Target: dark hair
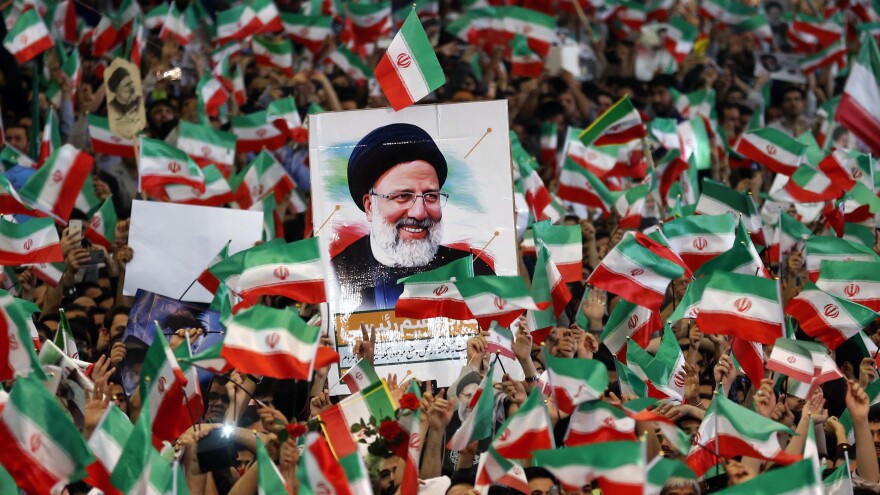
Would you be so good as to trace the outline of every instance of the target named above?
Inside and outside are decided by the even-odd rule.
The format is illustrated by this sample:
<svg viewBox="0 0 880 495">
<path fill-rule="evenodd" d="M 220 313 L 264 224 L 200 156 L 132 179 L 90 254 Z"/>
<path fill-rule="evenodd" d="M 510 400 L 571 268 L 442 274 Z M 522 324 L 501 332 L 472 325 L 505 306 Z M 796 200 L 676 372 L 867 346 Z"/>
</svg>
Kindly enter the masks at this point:
<svg viewBox="0 0 880 495">
<path fill-rule="evenodd" d="M 554 485 L 558 485 L 558 480 L 550 471 L 545 468 L 536 466 L 531 466 L 524 469 L 525 474 L 528 481 L 531 481 L 535 479 L 543 478 L 550 479 Z"/>
<path fill-rule="evenodd" d="M 450 485 L 447 489 L 446 493 L 448 493 L 451 488 L 458 485 L 467 485 L 474 486 L 476 481 L 476 473 L 472 468 L 467 470 L 459 470 L 454 473 L 451 479 Z"/>
<path fill-rule="evenodd" d="M 121 83 L 126 77 L 131 78 L 131 74 L 129 73 L 128 69 L 124 67 L 121 67 L 116 69 L 107 81 L 108 88 L 115 93 L 118 87 Z"/>
<path fill-rule="evenodd" d="M 205 330 L 203 322 L 191 314 L 184 312 L 182 313 L 174 313 L 167 316 L 163 323 L 163 327 L 173 331 L 188 328 L 200 328 Z"/>
<path fill-rule="evenodd" d="M 656 87 L 661 87 L 667 89 L 677 88 L 677 81 L 674 76 L 667 74 L 658 74 L 651 80 L 649 84 L 649 88 L 652 89 Z"/>
</svg>

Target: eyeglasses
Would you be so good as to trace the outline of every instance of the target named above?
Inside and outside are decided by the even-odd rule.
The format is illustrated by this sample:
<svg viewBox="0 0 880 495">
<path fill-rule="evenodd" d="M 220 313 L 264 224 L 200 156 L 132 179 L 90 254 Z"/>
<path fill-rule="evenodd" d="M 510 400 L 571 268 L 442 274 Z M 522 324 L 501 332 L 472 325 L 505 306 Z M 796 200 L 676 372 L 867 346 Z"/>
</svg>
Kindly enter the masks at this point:
<svg viewBox="0 0 880 495">
<path fill-rule="evenodd" d="M 379 472 L 380 478 L 381 479 L 383 479 L 389 477 L 394 473 L 396 472 L 396 467 L 394 467 L 390 469 L 384 469 Z"/>
<path fill-rule="evenodd" d="M 430 192 L 422 194 L 417 194 L 410 192 L 400 192 L 388 194 L 380 194 L 371 190 L 369 194 L 375 196 L 385 199 L 401 208 L 408 208 L 413 206 L 418 198 L 422 198 L 426 207 L 442 207 L 446 205 L 449 195 L 441 192 Z"/>
</svg>

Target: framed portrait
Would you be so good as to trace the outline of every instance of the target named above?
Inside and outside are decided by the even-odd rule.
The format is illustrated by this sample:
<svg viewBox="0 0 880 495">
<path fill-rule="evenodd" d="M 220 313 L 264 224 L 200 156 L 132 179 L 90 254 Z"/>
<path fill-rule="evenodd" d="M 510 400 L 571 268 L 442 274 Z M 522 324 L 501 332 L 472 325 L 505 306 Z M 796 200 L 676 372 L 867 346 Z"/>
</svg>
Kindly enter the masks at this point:
<svg viewBox="0 0 880 495">
<path fill-rule="evenodd" d="M 125 138 L 132 138 L 146 126 L 146 117 L 141 75 L 138 66 L 121 58 L 116 58 L 105 71 L 104 81 L 107 103 L 108 123 L 112 132 Z"/>
<path fill-rule="evenodd" d="M 380 375 L 395 371 L 399 377 L 411 372 L 416 378 L 437 378 L 441 387 L 453 382 L 466 358 L 466 342 L 477 330 L 476 322 L 432 318 L 420 320 L 395 317 L 394 306 L 403 289 L 400 279 L 440 267 L 465 257 L 470 257 L 475 275 L 516 275 L 518 271 L 511 162 L 506 101 L 413 106 L 396 113 L 389 108 L 310 115 L 310 157 L 314 227 L 319 238 L 328 302 L 326 319 L 341 359 L 339 370 L 343 372 L 357 361 L 351 347 L 361 336 L 361 325 L 376 329 L 377 338 L 375 364 Z"/>
</svg>

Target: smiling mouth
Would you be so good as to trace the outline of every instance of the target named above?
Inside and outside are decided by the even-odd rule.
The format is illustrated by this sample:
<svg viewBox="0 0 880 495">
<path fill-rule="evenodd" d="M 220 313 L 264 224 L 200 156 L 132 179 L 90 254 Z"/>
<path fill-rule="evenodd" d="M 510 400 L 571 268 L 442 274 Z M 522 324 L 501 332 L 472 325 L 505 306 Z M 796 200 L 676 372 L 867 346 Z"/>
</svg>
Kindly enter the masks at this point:
<svg viewBox="0 0 880 495">
<path fill-rule="evenodd" d="M 425 228 L 411 227 L 402 227 L 403 230 L 410 233 L 417 234 L 422 233 L 426 230 Z"/>
</svg>

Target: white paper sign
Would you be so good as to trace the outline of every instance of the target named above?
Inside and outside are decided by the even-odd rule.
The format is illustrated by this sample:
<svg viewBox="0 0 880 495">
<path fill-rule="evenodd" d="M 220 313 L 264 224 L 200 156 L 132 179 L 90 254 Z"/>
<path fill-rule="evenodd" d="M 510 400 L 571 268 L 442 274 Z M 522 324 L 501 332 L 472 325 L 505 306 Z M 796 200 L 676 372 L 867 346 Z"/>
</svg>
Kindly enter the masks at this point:
<svg viewBox="0 0 880 495">
<path fill-rule="evenodd" d="M 260 212 L 135 200 L 132 207 L 129 243 L 135 253 L 133 259 L 127 266 L 124 285 L 124 295 L 132 297 L 139 288 L 170 297 L 178 298 L 221 250 L 226 243 L 231 240 L 229 252 L 233 254 L 253 246 L 262 236 L 263 216 Z M 183 300 L 195 302 L 210 302 L 213 296 L 197 282 L 187 293 Z"/>
</svg>

